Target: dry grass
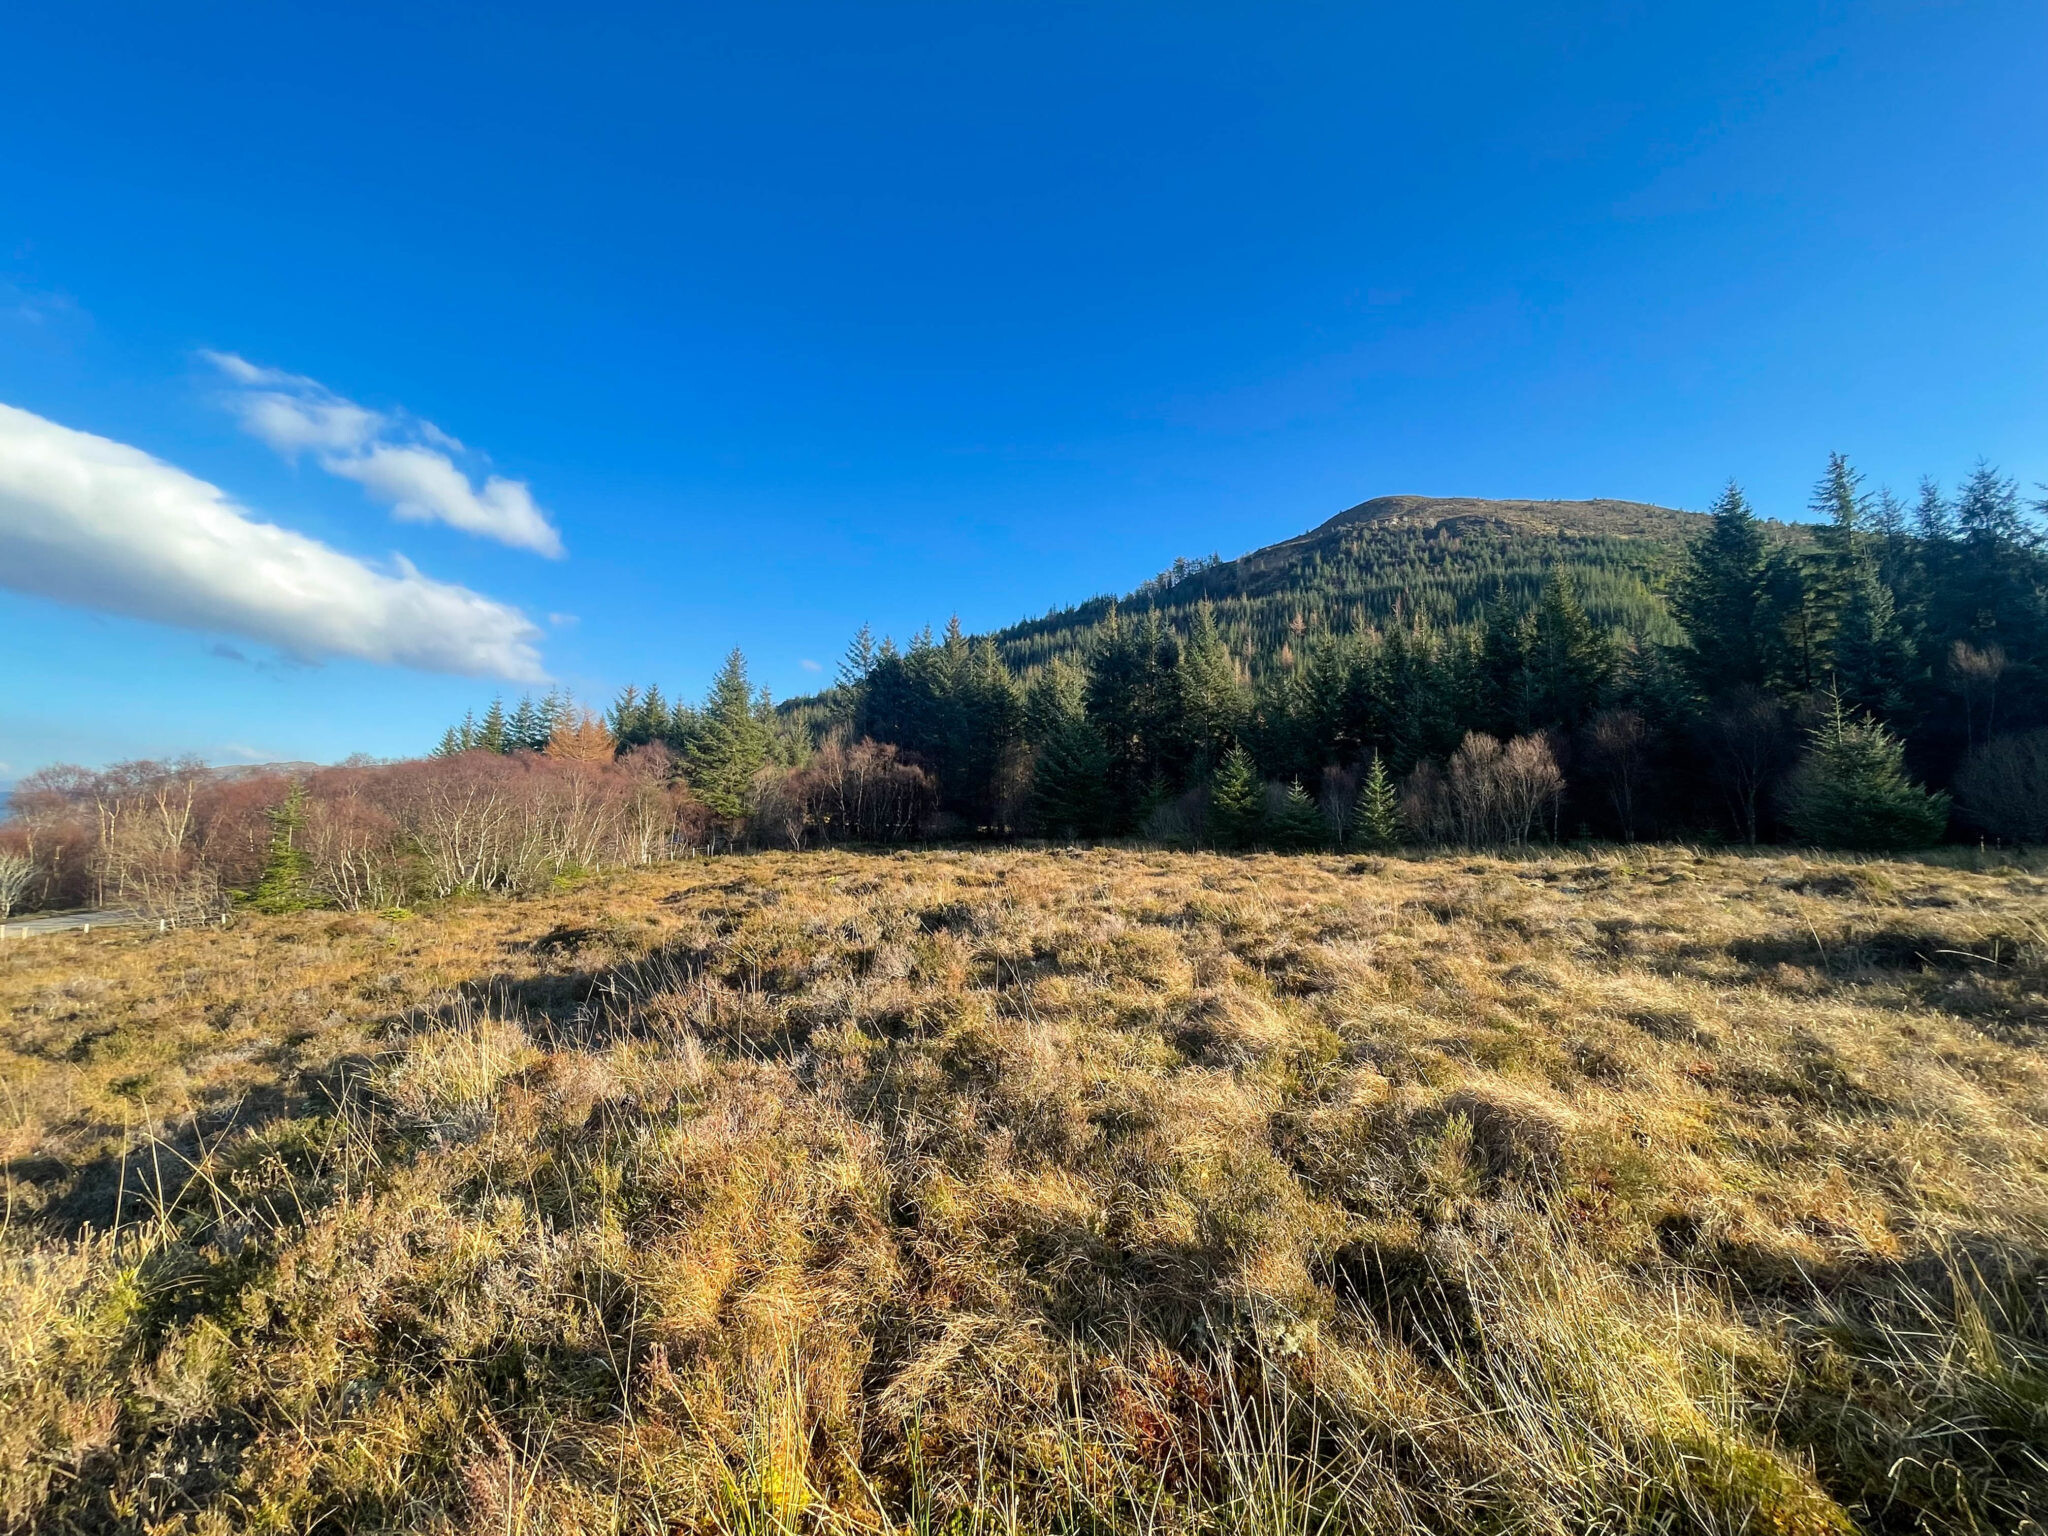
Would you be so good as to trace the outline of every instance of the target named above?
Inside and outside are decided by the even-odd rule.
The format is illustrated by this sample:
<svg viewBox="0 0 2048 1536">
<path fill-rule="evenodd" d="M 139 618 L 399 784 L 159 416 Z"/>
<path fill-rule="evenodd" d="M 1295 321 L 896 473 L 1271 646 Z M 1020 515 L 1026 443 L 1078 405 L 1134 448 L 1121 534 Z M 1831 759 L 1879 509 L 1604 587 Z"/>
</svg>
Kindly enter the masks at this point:
<svg viewBox="0 0 2048 1536">
<path fill-rule="evenodd" d="M 1536 859 L 1225 858 L 1123 851 L 757 855 L 677 865 L 542 898 L 378 919 L 302 914 L 213 933 L 64 936 L 0 949 L 0 1125 L 8 1201 L 0 1257 L 0 1528 L 26 1531 L 1825 1532 L 2039 1532 L 2048 1494 L 2048 883 L 2032 871 L 1643 851 Z"/>
</svg>

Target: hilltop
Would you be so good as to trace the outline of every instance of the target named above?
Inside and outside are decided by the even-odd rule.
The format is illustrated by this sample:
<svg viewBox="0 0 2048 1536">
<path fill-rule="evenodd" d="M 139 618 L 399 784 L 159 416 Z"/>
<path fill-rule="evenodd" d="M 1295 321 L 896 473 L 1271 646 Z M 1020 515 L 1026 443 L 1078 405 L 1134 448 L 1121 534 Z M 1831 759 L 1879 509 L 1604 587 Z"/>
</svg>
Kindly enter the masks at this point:
<svg viewBox="0 0 2048 1536">
<path fill-rule="evenodd" d="M 1471 623 L 1493 602 L 1523 603 L 1533 599 L 1552 570 L 1569 571 L 1592 618 L 1604 625 L 1669 640 L 1673 629 L 1661 592 L 1675 559 L 1708 520 L 1705 514 L 1627 500 L 1501 500 L 1399 494 L 1376 497 L 1341 511 L 1307 532 L 1227 560 L 1181 562 L 1122 598 L 1104 595 L 999 629 L 990 636 L 1013 670 L 1080 653 L 1112 610 L 1154 613 L 1182 628 L 1198 603 L 1207 602 L 1235 648 L 1266 656 L 1290 639 L 1320 629 L 1342 632 L 1401 616 L 1444 625 Z M 1788 525 L 1770 524 L 1774 537 L 1796 537 Z"/>
</svg>

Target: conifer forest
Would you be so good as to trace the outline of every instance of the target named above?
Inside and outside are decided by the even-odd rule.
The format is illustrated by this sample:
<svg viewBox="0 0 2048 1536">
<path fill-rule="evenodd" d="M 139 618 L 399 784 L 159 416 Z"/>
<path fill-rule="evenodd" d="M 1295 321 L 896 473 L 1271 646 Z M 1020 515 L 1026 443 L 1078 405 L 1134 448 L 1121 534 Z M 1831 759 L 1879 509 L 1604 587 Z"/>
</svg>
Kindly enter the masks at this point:
<svg viewBox="0 0 2048 1536">
<path fill-rule="evenodd" d="M 93 903 L 212 911 L 234 896 L 378 906 L 462 888 L 523 889 L 573 871 L 666 859 L 686 850 L 862 842 L 1139 839 L 1165 846 L 1232 850 L 1686 840 L 1895 851 L 1953 841 L 2019 846 L 2048 840 L 2048 553 L 2039 504 L 1986 464 L 1948 494 L 1930 480 L 1910 500 L 1869 486 L 1835 455 L 1798 520 L 1762 520 L 1732 482 L 1705 515 L 1625 503 L 1472 502 L 1394 496 L 1363 504 L 1299 538 L 1232 560 L 1183 560 L 1123 599 L 1098 599 L 990 634 L 855 635 L 829 690 L 776 704 L 753 687 L 736 649 L 700 702 L 672 699 L 656 684 L 624 688 L 601 713 L 559 694 L 492 702 L 452 726 L 422 761 L 310 770 L 293 783 L 173 763 L 46 769 L 19 785 L 0 843 L 0 905 L 10 911 Z M 294 898 L 265 869 L 279 815 L 292 825 Z"/>
</svg>

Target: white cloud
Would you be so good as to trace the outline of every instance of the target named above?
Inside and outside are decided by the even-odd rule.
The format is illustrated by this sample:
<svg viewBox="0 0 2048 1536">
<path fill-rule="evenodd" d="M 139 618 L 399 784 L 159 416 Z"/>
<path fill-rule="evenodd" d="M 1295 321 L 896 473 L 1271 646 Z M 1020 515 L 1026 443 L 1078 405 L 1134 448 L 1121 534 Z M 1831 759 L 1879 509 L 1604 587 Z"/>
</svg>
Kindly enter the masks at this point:
<svg viewBox="0 0 2048 1536">
<path fill-rule="evenodd" d="M 799 664 L 802 669 L 811 672 L 822 672 L 822 666 L 817 660 L 805 658 L 800 660 Z"/>
<path fill-rule="evenodd" d="M 313 379 L 254 364 L 232 353 L 201 352 L 235 387 L 225 401 L 247 431 L 290 460 L 310 450 L 329 473 L 359 482 L 372 497 L 387 503 L 400 520 L 436 522 L 556 559 L 565 553 L 560 536 L 524 482 L 487 474 L 479 491 L 453 455 L 469 453 L 461 442 L 429 422 L 402 412 L 375 412 L 333 393 Z"/>
<path fill-rule="evenodd" d="M 0 585 L 75 605 L 208 632 L 227 632 L 263 641 L 300 657 L 344 656 L 429 670 L 539 682 L 546 679 L 534 642 L 540 631 L 522 612 L 467 589 L 424 577 L 400 556 L 389 574 L 300 534 L 257 520 L 216 487 L 128 445 L 68 428 L 0 403 Z"/>
</svg>

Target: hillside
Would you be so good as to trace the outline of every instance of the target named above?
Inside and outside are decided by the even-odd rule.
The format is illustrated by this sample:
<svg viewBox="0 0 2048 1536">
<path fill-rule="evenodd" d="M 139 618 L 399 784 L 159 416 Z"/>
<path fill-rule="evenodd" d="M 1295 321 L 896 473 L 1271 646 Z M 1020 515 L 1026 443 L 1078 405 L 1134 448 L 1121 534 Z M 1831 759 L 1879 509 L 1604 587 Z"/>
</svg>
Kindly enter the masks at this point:
<svg viewBox="0 0 2048 1536">
<path fill-rule="evenodd" d="M 518 901 L 462 900 L 431 911 L 243 917 L 227 930 L 91 934 L 0 947 L 0 1068 L 9 1213 L 0 1236 L 0 1531 L 143 1533 L 1062 1532 L 1167 1536 L 1629 1532 L 1813 1536 L 2037 1531 L 2048 1494 L 2048 1102 L 2039 1045 L 2048 1007 L 2041 873 L 1979 860 L 1847 862 L 1641 849 L 1535 858 L 1232 858 L 1123 851 L 759 855 L 691 860 Z"/>
<path fill-rule="evenodd" d="M 1705 515 L 1617 500 L 1567 501 L 1491 500 L 1391 494 L 1349 508 L 1302 535 L 1220 563 L 1172 571 L 1118 602 L 1125 613 L 1153 611 L 1178 624 L 1201 602 L 1209 601 L 1233 646 L 1265 656 L 1298 635 L 1324 628 L 1342 631 L 1400 613 L 1444 624 L 1470 622 L 1496 599 L 1533 600 L 1551 570 L 1570 570 L 1588 610 L 1599 623 L 1669 639 L 1671 626 L 1657 588 Z M 1111 609 L 1112 598 L 1099 598 L 997 631 L 992 637 L 1013 669 L 1025 669 L 1080 649 Z"/>
</svg>

